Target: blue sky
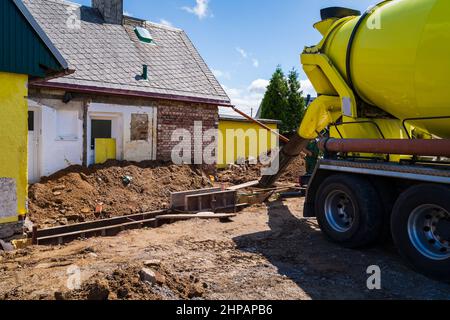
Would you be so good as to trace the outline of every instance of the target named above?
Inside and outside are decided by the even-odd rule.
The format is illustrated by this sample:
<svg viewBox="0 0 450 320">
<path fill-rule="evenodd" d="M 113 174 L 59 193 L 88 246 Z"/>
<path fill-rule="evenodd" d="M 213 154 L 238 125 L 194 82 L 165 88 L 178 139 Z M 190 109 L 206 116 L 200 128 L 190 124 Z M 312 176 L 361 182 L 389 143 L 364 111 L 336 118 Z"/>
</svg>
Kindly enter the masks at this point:
<svg viewBox="0 0 450 320">
<path fill-rule="evenodd" d="M 320 19 L 320 8 L 332 6 L 344 6 L 364 11 L 372 4 L 380 1 L 376 0 L 215 0 L 124 0 L 124 9 L 129 15 L 159 23 L 166 23 L 185 30 L 207 63 L 226 90 L 233 102 L 248 113 L 255 113 L 263 95 L 268 80 L 279 63 L 286 72 L 294 66 L 300 73 L 304 92 L 313 94 L 313 90 L 301 69 L 299 56 L 305 46 L 318 43 L 322 36 L 311 26 Z M 71 0 L 89 6 L 92 0 Z"/>
</svg>

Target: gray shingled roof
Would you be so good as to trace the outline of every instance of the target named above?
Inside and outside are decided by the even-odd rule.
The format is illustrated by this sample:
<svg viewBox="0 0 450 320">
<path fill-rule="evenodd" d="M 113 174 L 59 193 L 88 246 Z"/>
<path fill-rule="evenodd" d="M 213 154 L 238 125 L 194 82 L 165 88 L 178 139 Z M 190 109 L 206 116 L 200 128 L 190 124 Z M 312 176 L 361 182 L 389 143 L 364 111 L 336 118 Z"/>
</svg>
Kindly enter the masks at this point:
<svg viewBox="0 0 450 320">
<path fill-rule="evenodd" d="M 50 83 L 137 92 L 165 95 L 171 95 L 221 101 L 225 104 L 229 103 L 229 98 L 191 42 L 185 32 L 181 30 L 147 22 L 146 26 L 151 33 L 156 45 L 140 42 L 134 32 L 134 27 L 130 25 L 118 25 L 106 24 L 98 10 L 88 7 L 61 0 L 22 0 L 26 6 L 57 48 L 68 62 L 70 68 L 75 70 L 74 74 L 61 78 L 51 80 Z M 142 74 L 142 64 L 147 64 L 149 72 L 149 81 L 139 80 L 138 76 Z M 81 25 L 77 28 L 70 27 L 73 14 L 81 19 Z"/>
</svg>

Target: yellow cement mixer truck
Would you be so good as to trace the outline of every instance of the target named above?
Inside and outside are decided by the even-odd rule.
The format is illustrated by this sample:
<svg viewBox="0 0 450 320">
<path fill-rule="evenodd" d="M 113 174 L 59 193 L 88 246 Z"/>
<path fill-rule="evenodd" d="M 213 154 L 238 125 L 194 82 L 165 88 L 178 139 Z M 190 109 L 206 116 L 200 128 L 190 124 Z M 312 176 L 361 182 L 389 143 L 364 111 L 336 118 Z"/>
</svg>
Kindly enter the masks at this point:
<svg viewBox="0 0 450 320">
<path fill-rule="evenodd" d="M 322 20 L 314 26 L 324 37 L 318 45 L 305 48 L 301 58 L 304 70 L 319 95 L 309 107 L 297 135 L 277 154 L 281 169 L 276 175 L 264 177 L 259 183 L 264 186 L 272 185 L 292 159 L 298 156 L 312 140 L 316 140 L 324 155 L 319 161 L 308 185 L 304 211 L 306 217 L 317 217 L 322 231 L 328 239 L 349 248 L 359 248 L 371 245 L 391 235 L 401 255 L 417 270 L 432 277 L 449 281 L 450 275 L 450 0 L 392 0 L 379 3 L 362 14 L 354 10 L 339 7 L 327 8 L 321 11 Z"/>
</svg>

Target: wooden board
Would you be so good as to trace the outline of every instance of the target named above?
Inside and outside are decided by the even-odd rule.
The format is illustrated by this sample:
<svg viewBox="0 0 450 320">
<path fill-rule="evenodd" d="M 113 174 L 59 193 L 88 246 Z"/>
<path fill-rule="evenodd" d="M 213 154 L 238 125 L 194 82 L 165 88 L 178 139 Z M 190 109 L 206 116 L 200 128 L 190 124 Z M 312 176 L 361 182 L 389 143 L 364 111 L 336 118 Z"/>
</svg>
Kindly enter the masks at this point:
<svg viewBox="0 0 450 320">
<path fill-rule="evenodd" d="M 207 188 L 209 189 L 191 190 L 192 191 L 177 192 L 171 193 L 171 209 L 176 210 L 184 210 L 185 206 L 185 200 L 186 196 L 202 194 L 209 193 L 218 192 L 222 190 L 221 188 Z"/>
<path fill-rule="evenodd" d="M 179 220 L 198 219 L 224 219 L 231 218 L 236 216 L 236 214 L 216 214 L 210 213 L 212 214 L 183 214 L 165 215 L 156 217 L 157 220 Z"/>
<path fill-rule="evenodd" d="M 236 206 L 237 202 L 237 191 L 221 191 L 219 192 L 215 192 L 192 195 L 186 196 L 184 210 L 188 212 L 213 211 L 224 209 L 232 208 Z"/>
<path fill-rule="evenodd" d="M 246 183 L 234 186 L 227 188 L 227 190 L 235 191 L 248 188 L 255 187 L 259 184 L 259 181 L 251 181 Z"/>
</svg>

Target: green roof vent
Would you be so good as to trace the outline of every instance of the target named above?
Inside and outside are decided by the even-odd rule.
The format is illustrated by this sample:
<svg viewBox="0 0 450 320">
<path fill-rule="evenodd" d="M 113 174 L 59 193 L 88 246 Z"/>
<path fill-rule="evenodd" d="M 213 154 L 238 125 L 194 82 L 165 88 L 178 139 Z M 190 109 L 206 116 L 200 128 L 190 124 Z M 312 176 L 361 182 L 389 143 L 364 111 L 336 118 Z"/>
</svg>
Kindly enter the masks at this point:
<svg viewBox="0 0 450 320">
<path fill-rule="evenodd" d="M 153 39 L 149 31 L 149 30 L 146 29 L 142 27 L 135 27 L 134 31 L 141 42 L 148 43 L 153 43 Z"/>
</svg>

